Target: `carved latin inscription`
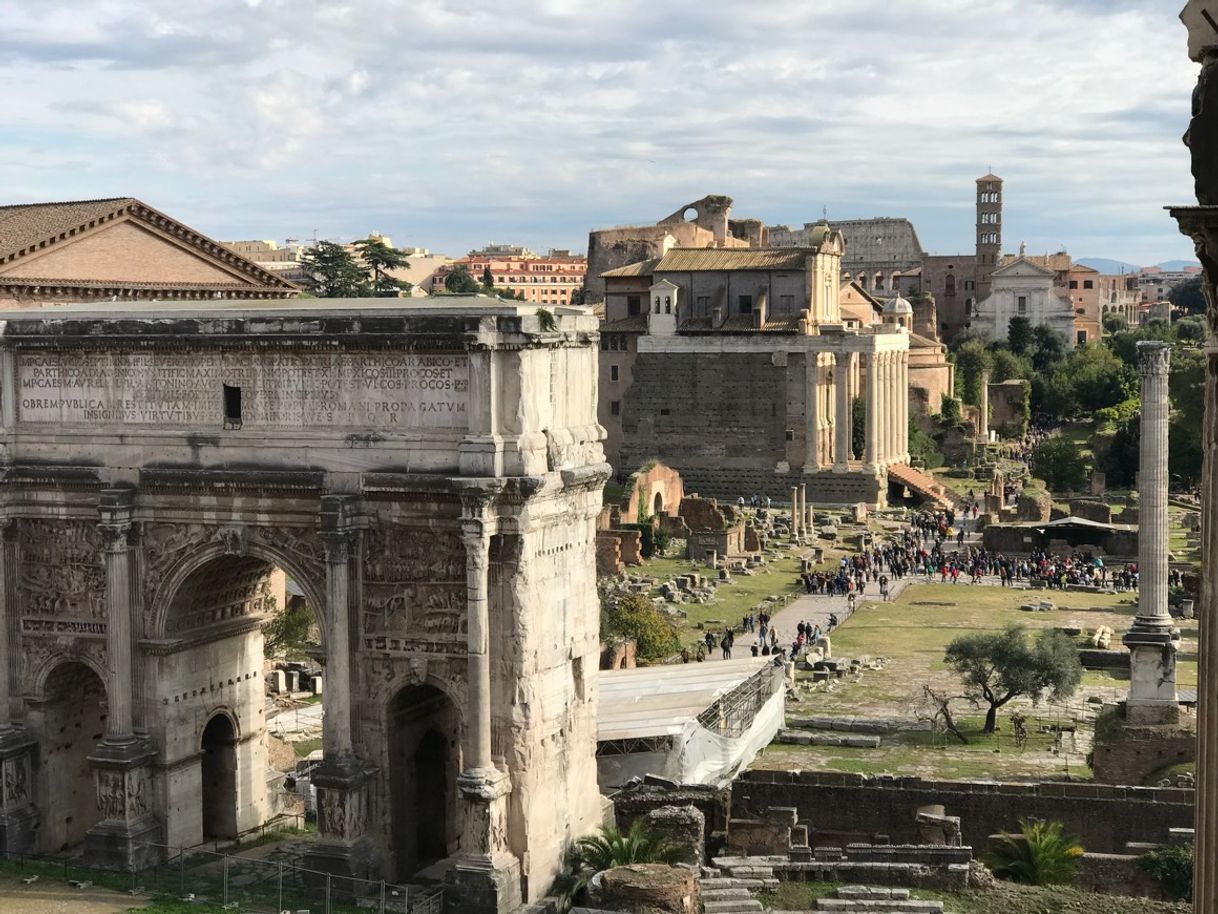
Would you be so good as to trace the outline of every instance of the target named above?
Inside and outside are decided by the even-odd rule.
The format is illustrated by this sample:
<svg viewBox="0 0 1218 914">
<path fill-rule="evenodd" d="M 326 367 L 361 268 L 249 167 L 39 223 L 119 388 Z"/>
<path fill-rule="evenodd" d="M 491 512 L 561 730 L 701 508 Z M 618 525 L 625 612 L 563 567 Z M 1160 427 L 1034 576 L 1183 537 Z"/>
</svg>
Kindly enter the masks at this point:
<svg viewBox="0 0 1218 914">
<path fill-rule="evenodd" d="M 460 429 L 467 427 L 468 361 L 464 354 L 321 353 L 293 354 L 273 352 L 179 352 L 63 351 L 20 354 L 17 359 L 20 421 L 77 424 L 150 425 L 195 428 L 220 427 L 238 417 L 243 428 L 374 428 L 389 431 L 422 428 Z M 240 417 L 226 415 L 224 387 L 240 388 Z"/>
</svg>

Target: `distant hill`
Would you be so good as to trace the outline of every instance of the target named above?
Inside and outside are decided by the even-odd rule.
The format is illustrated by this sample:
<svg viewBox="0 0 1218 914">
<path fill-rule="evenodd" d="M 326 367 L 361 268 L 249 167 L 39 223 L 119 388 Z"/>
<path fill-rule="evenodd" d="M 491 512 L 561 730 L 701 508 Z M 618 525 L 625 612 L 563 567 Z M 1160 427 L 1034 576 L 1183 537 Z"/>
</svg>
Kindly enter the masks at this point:
<svg viewBox="0 0 1218 914">
<path fill-rule="evenodd" d="M 1200 266 L 1199 262 L 1190 260 L 1174 260 L 1159 264 L 1159 267 L 1166 272 L 1176 272 L 1185 270 L 1191 268 L 1195 268 Z"/>
<path fill-rule="evenodd" d="M 1139 266 L 1107 258 L 1079 258 L 1076 262 L 1097 270 L 1101 273 L 1107 275 L 1116 275 L 1140 272 L 1142 268 Z M 1199 262 L 1186 260 L 1175 260 L 1158 264 L 1159 268 L 1167 272 L 1179 272 L 1191 267 L 1200 267 Z"/>
<path fill-rule="evenodd" d="M 1141 272 L 1141 267 L 1115 260 L 1104 258 L 1080 258 L 1076 262 L 1096 270 L 1105 275 L 1115 275 Z"/>
</svg>

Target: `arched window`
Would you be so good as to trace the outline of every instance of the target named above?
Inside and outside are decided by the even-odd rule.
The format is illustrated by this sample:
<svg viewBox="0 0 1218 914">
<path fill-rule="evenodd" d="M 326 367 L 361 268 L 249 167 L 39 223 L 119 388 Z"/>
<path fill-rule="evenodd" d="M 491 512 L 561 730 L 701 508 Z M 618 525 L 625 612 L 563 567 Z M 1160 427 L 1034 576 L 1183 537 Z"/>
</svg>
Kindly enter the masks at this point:
<svg viewBox="0 0 1218 914">
<path fill-rule="evenodd" d="M 654 302 L 654 313 L 658 314 L 662 312 L 660 312 L 661 304 L 660 297 L 656 295 Z"/>
<path fill-rule="evenodd" d="M 874 279 L 874 289 L 881 292 L 884 288 L 884 278 L 882 273 L 876 273 Z"/>
<path fill-rule="evenodd" d="M 671 296 L 665 296 L 664 300 L 665 308 L 665 314 L 672 314 L 671 300 Z"/>
<path fill-rule="evenodd" d="M 947 274 L 945 281 L 945 296 L 954 296 L 956 293 L 956 280 L 954 274 Z"/>
</svg>

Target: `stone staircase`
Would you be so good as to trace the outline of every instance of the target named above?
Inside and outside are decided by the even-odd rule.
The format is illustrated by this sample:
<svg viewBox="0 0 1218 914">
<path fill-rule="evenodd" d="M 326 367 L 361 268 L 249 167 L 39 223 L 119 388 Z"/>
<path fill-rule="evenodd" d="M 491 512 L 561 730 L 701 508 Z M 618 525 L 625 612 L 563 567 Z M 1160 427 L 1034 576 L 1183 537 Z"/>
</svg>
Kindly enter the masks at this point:
<svg viewBox="0 0 1218 914">
<path fill-rule="evenodd" d="M 959 510 L 964 506 L 962 500 L 952 491 L 928 474 L 904 464 L 895 464 L 888 467 L 889 476 L 925 499 L 932 501 L 941 507 Z"/>
<path fill-rule="evenodd" d="M 703 868 L 700 884 L 700 889 L 704 914 L 761 914 L 763 907 L 752 893 L 775 888 L 778 883 L 772 872 L 759 868 L 757 872 L 746 876 L 738 875 L 723 875 L 721 871 L 713 868 Z"/>
<path fill-rule="evenodd" d="M 813 910 L 830 914 L 944 914 L 942 902 L 911 899 L 909 890 L 900 888 L 857 886 L 841 886 L 832 897 L 819 898 Z"/>
</svg>

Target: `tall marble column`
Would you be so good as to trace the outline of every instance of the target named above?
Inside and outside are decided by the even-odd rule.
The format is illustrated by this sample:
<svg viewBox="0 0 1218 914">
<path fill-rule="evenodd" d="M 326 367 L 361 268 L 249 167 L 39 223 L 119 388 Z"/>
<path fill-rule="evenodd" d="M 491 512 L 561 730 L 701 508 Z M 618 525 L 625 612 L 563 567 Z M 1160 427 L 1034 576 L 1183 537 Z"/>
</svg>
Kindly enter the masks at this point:
<svg viewBox="0 0 1218 914">
<path fill-rule="evenodd" d="M 805 453 L 804 474 L 817 472 L 821 469 L 819 433 L 819 424 L 821 420 L 820 412 L 819 369 L 819 353 L 807 352 L 805 359 L 805 395 L 806 399 L 805 416 Z"/>
<path fill-rule="evenodd" d="M 318 840 L 306 856 L 307 867 L 342 877 L 368 878 L 375 870 L 375 853 L 368 835 L 371 771 L 355 751 L 352 717 L 352 658 L 355 645 L 352 638 L 352 569 L 360 564 L 362 542 L 355 515 L 355 498 L 345 495 L 326 495 L 321 498 L 319 519 L 325 555 L 326 589 L 325 688 L 323 692 L 323 763 L 313 772 L 312 783 L 317 790 Z"/>
<path fill-rule="evenodd" d="M 849 472 L 849 465 L 852 433 L 851 406 L 849 393 L 852 352 L 837 352 L 835 356 L 835 368 L 834 377 L 836 398 L 835 409 L 835 439 L 833 471 L 839 473 Z"/>
<path fill-rule="evenodd" d="M 1131 679 L 1126 708 L 1126 722 L 1135 725 L 1175 724 L 1180 717 L 1176 686 L 1176 656 L 1179 639 L 1168 610 L 1168 452 L 1170 344 L 1159 341 L 1138 342 L 1139 371 L 1141 378 L 1141 432 L 1139 472 L 1139 535 L 1138 539 L 1139 607 L 1135 622 L 1123 640 L 1131 652 Z"/>
<path fill-rule="evenodd" d="M 979 406 L 978 435 L 984 444 L 989 442 L 989 399 L 988 390 L 990 375 L 989 370 L 981 370 L 979 380 Z"/>
<path fill-rule="evenodd" d="M 798 506 L 798 513 L 800 532 L 801 536 L 807 536 L 808 532 L 808 527 L 806 518 L 807 512 L 807 484 L 801 483 L 798 488 L 799 501 Z"/>
<path fill-rule="evenodd" d="M 878 462 L 880 428 L 879 405 L 880 401 L 879 380 L 879 354 L 875 352 L 866 353 L 866 425 L 864 462 L 866 470 L 873 471 L 877 468 Z"/>
<path fill-rule="evenodd" d="M 891 392 L 890 388 L 891 380 L 889 355 L 882 352 L 877 354 L 878 369 L 877 374 L 878 410 L 877 425 L 879 436 L 877 451 L 877 463 L 881 465 L 887 465 L 891 451 L 890 439 L 891 435 Z"/>
<path fill-rule="evenodd" d="M 90 755 L 101 821 L 86 833 L 85 855 L 93 863 L 125 869 L 142 869 L 161 857 L 157 843 L 162 835 L 154 806 L 152 764 L 157 756 L 148 740 L 136 737 L 133 724 L 133 658 L 134 592 L 140 582 L 132 580 L 133 555 L 130 542 L 135 491 L 127 488 L 110 488 L 100 492 L 99 511 L 105 573 L 105 596 L 107 613 L 106 664 L 107 733 Z"/>
<path fill-rule="evenodd" d="M 790 534 L 792 539 L 798 539 L 800 532 L 799 499 L 797 486 L 791 486 L 791 523 Z"/>
<path fill-rule="evenodd" d="M 491 536 L 497 531 L 493 503 L 501 486 L 472 486 L 463 490 L 462 536 L 466 552 L 467 652 L 467 691 L 465 769 L 458 778 L 458 789 L 464 802 L 464 818 L 460 852 L 449 878 L 461 908 L 503 912 L 514 911 L 521 904 L 520 864 L 507 845 L 508 797 L 513 787 L 506 766 L 492 756 L 493 699 L 491 665 L 489 561 Z"/>
<path fill-rule="evenodd" d="M 908 464 L 910 458 L 909 447 L 910 395 L 911 391 L 909 369 L 910 352 L 904 351 L 902 359 L 902 391 L 900 400 L 901 408 L 901 424 L 900 428 L 901 442 L 901 461 Z"/>
</svg>

